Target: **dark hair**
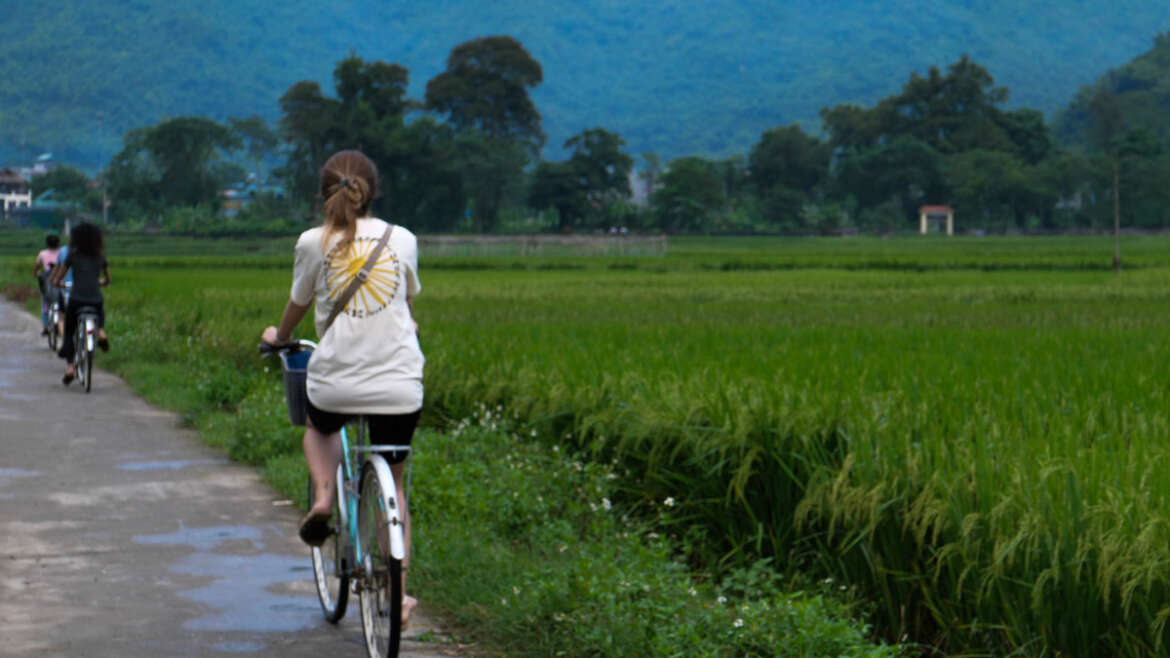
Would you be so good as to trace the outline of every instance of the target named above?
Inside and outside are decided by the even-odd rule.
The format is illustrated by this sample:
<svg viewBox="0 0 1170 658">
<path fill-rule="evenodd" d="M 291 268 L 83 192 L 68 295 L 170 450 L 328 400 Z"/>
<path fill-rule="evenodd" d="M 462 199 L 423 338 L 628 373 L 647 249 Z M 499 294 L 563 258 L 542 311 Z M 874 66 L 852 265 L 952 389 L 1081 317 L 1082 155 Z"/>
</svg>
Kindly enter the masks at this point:
<svg viewBox="0 0 1170 658">
<path fill-rule="evenodd" d="M 55 249 L 59 247 L 60 243 L 60 236 L 55 233 L 51 233 L 46 236 L 45 241 L 46 247 L 50 249 Z"/>
<path fill-rule="evenodd" d="M 95 259 L 104 256 L 104 242 L 101 229 L 95 225 L 88 222 L 82 222 L 73 228 L 70 234 L 70 246 L 71 254 L 76 253 Z"/>
<path fill-rule="evenodd" d="M 335 154 L 328 159 L 320 171 L 319 193 L 323 201 L 324 222 L 323 243 L 328 241 L 333 234 L 340 232 L 342 236 L 339 246 L 352 242 L 356 229 L 356 220 L 368 214 L 371 201 L 379 195 L 377 166 L 369 158 L 357 150 L 345 150 Z"/>
</svg>

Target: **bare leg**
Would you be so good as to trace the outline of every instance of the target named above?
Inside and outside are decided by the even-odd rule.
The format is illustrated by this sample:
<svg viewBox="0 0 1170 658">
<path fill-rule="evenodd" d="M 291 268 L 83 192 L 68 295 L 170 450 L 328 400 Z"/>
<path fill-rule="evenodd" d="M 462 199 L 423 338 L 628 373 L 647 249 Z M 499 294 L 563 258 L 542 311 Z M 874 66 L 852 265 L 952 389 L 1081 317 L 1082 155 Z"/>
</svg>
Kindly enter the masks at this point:
<svg viewBox="0 0 1170 658">
<path fill-rule="evenodd" d="M 410 616 L 417 603 L 416 598 L 406 595 L 406 578 L 411 552 L 411 526 L 408 502 L 405 489 L 405 461 L 390 465 L 396 486 L 396 494 L 399 502 L 404 529 L 405 555 L 402 565 L 402 572 L 401 576 L 403 597 L 402 608 L 402 628 L 406 628 Z"/>
<path fill-rule="evenodd" d="M 314 490 L 314 503 L 308 515 L 321 514 L 330 515 L 332 510 L 336 483 L 336 471 L 341 459 L 340 448 L 340 432 L 325 434 L 308 424 L 303 439 L 303 449 Z"/>
</svg>

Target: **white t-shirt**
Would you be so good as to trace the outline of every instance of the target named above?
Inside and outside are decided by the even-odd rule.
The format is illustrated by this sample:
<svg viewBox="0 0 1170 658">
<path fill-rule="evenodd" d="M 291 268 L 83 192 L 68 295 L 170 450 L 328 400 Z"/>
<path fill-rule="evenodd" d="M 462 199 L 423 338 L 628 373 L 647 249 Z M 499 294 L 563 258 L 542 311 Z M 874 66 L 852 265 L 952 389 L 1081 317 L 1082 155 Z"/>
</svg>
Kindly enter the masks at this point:
<svg viewBox="0 0 1170 658">
<path fill-rule="evenodd" d="M 334 300 L 340 296 L 362 267 L 389 225 L 379 218 L 358 219 L 354 242 L 345 249 L 336 249 L 340 235 L 331 236 L 329 244 L 322 247 L 323 227 L 303 232 L 296 245 L 293 283 L 290 296 L 296 304 L 307 305 L 315 300 L 315 323 L 320 342 L 307 367 L 307 395 L 315 406 L 324 411 L 349 414 L 405 414 L 420 410 L 423 400 L 423 358 L 406 298 L 416 296 L 421 289 L 417 274 L 417 239 L 409 230 L 395 225 L 390 239 L 362 286 L 358 289 L 328 329 L 323 326 L 332 311 Z"/>
</svg>

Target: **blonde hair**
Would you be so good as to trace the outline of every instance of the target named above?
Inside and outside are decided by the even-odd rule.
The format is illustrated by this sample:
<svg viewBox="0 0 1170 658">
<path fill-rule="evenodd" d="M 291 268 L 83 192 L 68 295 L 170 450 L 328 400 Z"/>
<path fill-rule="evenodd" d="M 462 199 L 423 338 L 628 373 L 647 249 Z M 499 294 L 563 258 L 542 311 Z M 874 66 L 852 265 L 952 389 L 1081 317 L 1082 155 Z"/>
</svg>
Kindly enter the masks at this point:
<svg viewBox="0 0 1170 658">
<path fill-rule="evenodd" d="M 344 247 L 353 241 L 356 230 L 357 220 L 368 215 L 370 202 L 378 196 L 378 173 L 376 165 L 366 156 L 357 150 L 345 150 L 332 155 L 321 168 L 319 193 L 323 201 L 324 225 L 322 244 L 327 244 L 336 233 L 341 235 L 338 245 Z"/>
</svg>

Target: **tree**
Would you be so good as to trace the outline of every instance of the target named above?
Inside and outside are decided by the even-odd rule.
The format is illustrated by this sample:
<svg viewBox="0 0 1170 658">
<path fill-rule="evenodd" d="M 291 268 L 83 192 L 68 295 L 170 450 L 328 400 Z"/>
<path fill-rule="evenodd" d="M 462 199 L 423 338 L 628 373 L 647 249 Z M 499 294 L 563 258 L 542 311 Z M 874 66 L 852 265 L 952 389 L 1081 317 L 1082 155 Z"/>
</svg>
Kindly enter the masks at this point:
<svg viewBox="0 0 1170 658">
<path fill-rule="evenodd" d="M 682 231 L 696 231 L 704 229 L 712 213 L 723 207 L 726 198 L 723 183 L 711 162 L 699 157 L 684 157 L 671 161 L 662 178 L 662 187 L 654 195 L 653 200 L 663 228 L 673 232 Z"/>
<path fill-rule="evenodd" d="M 464 187 L 474 203 L 473 218 L 477 230 L 489 230 L 495 227 L 500 209 L 505 199 L 515 194 L 522 182 L 524 165 L 538 153 L 545 140 L 541 127 L 541 118 L 527 92 L 543 81 L 541 65 L 513 38 L 506 36 L 492 36 L 475 39 L 456 46 L 449 56 L 446 69 L 428 82 L 425 94 L 425 108 L 443 115 L 456 132 L 456 155 Z"/>
<path fill-rule="evenodd" d="M 604 217 L 606 212 L 613 204 L 631 197 L 630 175 L 634 164 L 633 158 L 620 150 L 626 144 L 620 136 L 600 128 L 585 131 L 566 140 L 564 147 L 572 152 L 570 158 L 564 162 L 540 162 L 533 172 L 528 202 L 535 208 L 555 207 L 559 215 L 559 228 L 564 231 L 582 226 L 590 215 Z"/>
<path fill-rule="evenodd" d="M 527 91 L 543 82 L 542 68 L 516 39 L 506 36 L 491 36 L 471 40 L 455 47 L 448 58 L 446 70 L 428 82 L 425 93 L 426 108 L 444 115 L 457 130 L 476 130 L 496 139 L 508 139 L 523 142 L 535 153 L 543 145 L 545 138 L 541 128 L 541 118 Z"/>
<path fill-rule="evenodd" d="M 333 130 L 334 119 L 340 107 L 340 103 L 323 95 L 319 84 L 311 81 L 301 81 L 294 84 L 279 100 L 283 115 L 279 122 L 279 127 L 283 137 L 291 146 L 287 162 L 281 173 L 288 182 L 293 195 L 302 199 L 312 199 L 316 196 L 317 172 L 330 153 L 331 142 L 330 135 Z"/>
<path fill-rule="evenodd" d="M 150 157 L 144 142 L 146 132 L 149 128 L 145 127 L 128 132 L 123 138 L 124 148 L 112 158 L 106 170 L 107 193 L 115 213 L 125 216 L 137 212 L 154 215 L 160 213 L 163 207 L 157 191 L 158 181 L 160 174 L 157 166 Z"/>
<path fill-rule="evenodd" d="M 1029 110 L 1005 112 L 999 108 L 1008 98 L 1008 89 L 994 86 L 994 79 L 986 69 L 964 55 L 943 73 L 933 66 L 924 77 L 914 72 L 899 93 L 883 99 L 872 109 L 843 105 L 821 110 L 823 124 L 834 149 L 844 153 L 865 151 L 901 137 L 912 137 L 945 155 L 976 149 L 1013 152 L 1034 164 L 1047 152 L 1047 129 L 1040 114 Z"/>
<path fill-rule="evenodd" d="M 570 162 L 554 162 L 542 161 L 534 168 L 528 199 L 529 205 L 538 209 L 553 207 L 558 211 L 558 227 L 563 231 L 567 231 L 581 224 L 589 209 L 589 202 L 575 166 Z"/>
<path fill-rule="evenodd" d="M 820 140 L 807 134 L 796 124 L 765 132 L 750 153 L 748 161 L 749 173 L 752 183 L 760 195 L 764 196 L 774 188 L 781 187 L 794 191 L 806 197 L 828 178 L 831 154 L 831 148 Z"/>
<path fill-rule="evenodd" d="M 463 187 L 473 204 L 471 214 L 475 231 L 480 233 L 494 230 L 498 222 L 499 211 L 509 199 L 513 199 L 522 192 L 523 170 L 528 161 L 528 154 L 522 145 L 515 141 L 474 132 L 466 132 L 455 136 L 455 156 Z"/>
<path fill-rule="evenodd" d="M 181 117 L 160 123 L 144 132 L 143 144 L 158 167 L 160 174 L 158 189 L 161 199 L 168 205 L 192 206 L 215 201 L 218 189 L 224 182 L 213 175 L 212 169 L 222 152 L 240 148 L 242 144 L 239 138 L 226 126 L 202 117 Z"/>
<path fill-rule="evenodd" d="M 1042 113 L 1032 109 L 1020 109 L 1003 114 L 1000 124 L 1007 133 L 1008 137 L 1014 146 L 1016 154 L 1026 162 L 1034 165 L 1042 161 L 1052 153 L 1052 141 Z"/>
<path fill-rule="evenodd" d="M 274 153 L 280 142 L 279 137 L 266 120 L 256 115 L 245 118 L 229 118 L 228 124 L 232 131 L 244 146 L 247 155 L 255 165 L 254 173 L 261 181 L 266 179 L 264 163 L 265 159 Z"/>
<path fill-rule="evenodd" d="M 284 115 L 280 121 L 281 133 L 291 147 L 287 163 L 281 172 L 296 197 L 306 201 L 315 198 L 318 172 L 325 159 L 334 152 L 344 149 L 359 149 L 378 163 L 383 184 L 392 187 L 399 168 L 410 158 L 403 145 L 411 140 L 405 133 L 405 114 L 418 106 L 405 97 L 410 73 L 401 66 L 380 61 L 367 62 L 353 55 L 337 63 L 334 70 L 334 87 L 337 98 L 326 98 L 317 82 L 303 81 L 294 84 L 279 101 Z"/>
<path fill-rule="evenodd" d="M 591 202 L 602 204 L 621 199 L 627 199 L 632 195 L 629 179 L 634 163 L 633 158 L 621 151 L 626 142 L 618 135 L 598 127 L 581 133 L 566 140 L 564 147 L 572 152 L 569 162 L 579 178 L 586 195 Z"/>
<path fill-rule="evenodd" d="M 1037 206 L 1036 199 L 1041 196 L 1040 187 L 1032 184 L 1022 162 L 1010 154 L 1000 151 L 977 149 L 954 155 L 946 159 L 943 168 L 951 193 L 952 204 L 969 222 L 982 219 L 985 226 L 998 225 L 1005 227 L 1011 225 L 1022 226 L 1027 216 Z M 1048 198 L 1048 204 L 1054 203 L 1056 198 Z"/>
<path fill-rule="evenodd" d="M 926 143 L 909 136 L 903 136 L 885 144 L 857 153 L 841 157 L 837 167 L 837 183 L 855 197 L 861 208 L 874 208 L 893 200 L 901 207 L 903 218 L 909 218 L 923 202 L 940 201 L 947 195 L 942 170 L 942 156 Z"/>
<path fill-rule="evenodd" d="M 38 197 L 51 190 L 57 200 L 79 207 L 100 210 L 100 198 L 90 186 L 91 181 L 84 173 L 73 167 L 62 165 L 33 178 L 30 185 L 33 196 Z"/>
<path fill-rule="evenodd" d="M 385 177 L 386 193 L 383 198 L 391 217 L 429 231 L 451 231 L 463 219 L 468 202 L 455 137 L 451 127 L 430 117 L 424 117 L 408 124 L 397 133 L 395 163 Z"/>
<path fill-rule="evenodd" d="M 192 206 L 215 203 L 220 188 L 226 181 L 222 178 L 225 155 L 241 147 L 241 140 L 226 126 L 202 117 L 181 117 L 132 131 L 124 137 L 124 149 L 112 159 L 107 171 L 108 188 L 114 205 L 128 212 L 139 211 L 157 215 L 165 208 L 175 206 Z"/>
</svg>

